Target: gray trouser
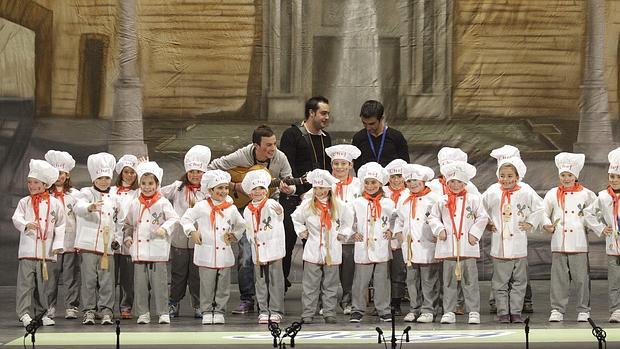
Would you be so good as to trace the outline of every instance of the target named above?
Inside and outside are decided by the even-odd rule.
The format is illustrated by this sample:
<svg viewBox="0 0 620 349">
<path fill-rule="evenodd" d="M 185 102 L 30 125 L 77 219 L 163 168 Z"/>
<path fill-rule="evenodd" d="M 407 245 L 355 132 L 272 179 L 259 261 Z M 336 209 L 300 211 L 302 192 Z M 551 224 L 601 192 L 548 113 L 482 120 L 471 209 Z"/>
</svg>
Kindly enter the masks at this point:
<svg viewBox="0 0 620 349">
<path fill-rule="evenodd" d="M 311 318 L 316 311 L 320 293 L 324 317 L 332 316 L 336 316 L 337 294 L 339 283 L 339 265 L 332 266 L 322 265 L 304 262 L 303 279 L 302 306 L 303 310 L 302 314 L 302 318 L 308 317 Z"/>
<path fill-rule="evenodd" d="M 440 263 L 432 264 L 413 264 L 407 268 L 407 285 L 410 298 L 410 312 L 415 313 L 431 313 L 433 315 L 439 299 L 440 283 Z"/>
<path fill-rule="evenodd" d="M 527 282 L 527 267 L 528 265 L 527 258 L 521 258 L 519 259 L 493 259 L 493 266 L 492 289 L 495 296 L 497 311 L 497 315 L 520 315 L 522 311 Z"/>
<path fill-rule="evenodd" d="M 254 265 L 255 283 L 255 292 L 261 314 L 274 313 L 283 314 L 284 310 L 284 277 L 283 273 L 282 260 L 281 259 L 270 262 L 266 266 Z M 268 290 L 265 278 L 268 277 L 269 281 Z M 266 269 L 268 269 L 268 273 L 266 276 Z"/>
<path fill-rule="evenodd" d="M 42 311 L 48 309 L 48 304 L 46 291 L 47 283 L 43 280 L 42 269 L 42 263 L 40 260 L 20 259 L 18 266 L 18 271 L 16 289 L 16 312 L 19 319 L 25 314 L 29 314 L 33 318 Z M 47 262 L 48 270 L 53 267 L 51 262 Z M 34 299 L 34 309 L 32 307 Z"/>
<path fill-rule="evenodd" d="M 191 299 L 191 304 L 193 308 L 200 308 L 200 280 L 198 268 L 193 262 L 194 249 L 186 249 L 171 247 L 170 259 L 171 271 L 170 301 L 174 303 L 179 303 L 185 295 L 186 289 L 188 286 Z"/>
<path fill-rule="evenodd" d="M 200 309 L 202 313 L 216 313 L 225 314 L 227 304 L 230 297 L 231 269 L 232 268 L 214 269 L 203 267 L 199 267 L 200 283 Z M 215 307 L 212 305 L 215 301 Z"/>
<path fill-rule="evenodd" d="M 528 275 L 526 275 L 527 278 L 526 289 L 524 297 L 524 305 L 532 305 L 532 292 L 531 287 L 530 280 Z M 495 306 L 496 302 L 495 299 L 495 295 L 492 289 L 491 289 L 489 293 L 489 305 L 494 306 Z"/>
<path fill-rule="evenodd" d="M 352 312 L 357 312 L 363 315 L 366 309 L 366 301 L 365 292 L 368 287 L 371 280 L 373 280 L 374 294 L 374 304 L 379 316 L 383 315 L 390 314 L 391 286 L 389 278 L 388 266 L 388 262 L 381 263 L 365 264 L 356 264 L 352 289 Z"/>
<path fill-rule="evenodd" d="M 405 293 L 407 273 L 407 269 L 403 257 L 402 253 L 402 249 L 398 249 L 391 252 L 393 257 L 389 262 L 390 268 L 391 292 L 391 299 L 402 299 Z"/>
<path fill-rule="evenodd" d="M 463 293 L 465 304 L 465 310 L 468 312 L 480 312 L 480 296 L 478 278 L 478 272 L 476 264 L 476 259 L 472 258 L 460 260 L 461 265 L 462 277 L 460 284 Z M 456 280 L 455 269 L 458 261 L 454 260 L 443 259 L 443 303 L 444 313 L 451 312 L 455 312 L 459 282 Z"/>
<path fill-rule="evenodd" d="M 573 283 L 577 292 L 576 302 L 577 304 L 576 308 L 577 312 L 590 312 L 590 301 L 588 257 L 586 253 L 554 253 L 552 255 L 551 278 L 550 291 L 551 309 L 555 309 L 564 314 L 568 303 L 571 282 Z"/>
<path fill-rule="evenodd" d="M 66 288 L 64 305 L 65 309 L 78 308 L 80 304 L 80 289 L 81 279 L 79 255 L 74 252 L 67 252 L 57 255 L 57 263 L 47 264 L 54 267 L 50 269 L 48 284 L 47 288 L 48 292 L 48 307 L 56 307 L 59 283 L 62 278 L 62 283 Z"/>
<path fill-rule="evenodd" d="M 608 280 L 609 302 L 609 307 L 610 313 L 620 309 L 620 256 L 613 256 L 607 255 L 608 269 Z"/>
<path fill-rule="evenodd" d="M 354 244 L 342 244 L 342 263 L 340 266 L 340 281 L 342 289 L 343 290 L 342 295 L 341 304 L 343 308 L 351 304 L 352 300 L 351 289 L 352 291 L 353 279 L 355 270 L 354 253 Z"/>
<path fill-rule="evenodd" d="M 133 312 L 139 316 L 148 313 L 150 309 L 149 299 L 153 299 L 155 307 L 155 311 L 157 315 L 161 315 L 168 314 L 168 308 L 167 304 L 168 298 L 167 271 L 167 262 L 147 262 L 145 263 L 135 263 L 133 270 L 134 274 L 133 280 L 135 284 L 134 288 L 135 292 L 133 307 Z"/>
<path fill-rule="evenodd" d="M 115 254 L 115 262 L 116 282 L 119 286 L 120 291 L 119 296 L 120 297 L 119 306 L 120 312 L 125 310 L 130 311 L 134 302 L 134 265 L 132 261 L 131 256 L 127 255 Z"/>
<path fill-rule="evenodd" d="M 81 268 L 82 276 L 81 295 L 83 308 L 84 312 L 94 311 L 98 311 L 104 314 L 112 315 L 112 311 L 114 304 L 114 255 L 107 256 L 109 265 L 107 270 L 101 269 L 101 260 L 104 256 L 95 253 L 87 252 L 81 252 Z"/>
</svg>

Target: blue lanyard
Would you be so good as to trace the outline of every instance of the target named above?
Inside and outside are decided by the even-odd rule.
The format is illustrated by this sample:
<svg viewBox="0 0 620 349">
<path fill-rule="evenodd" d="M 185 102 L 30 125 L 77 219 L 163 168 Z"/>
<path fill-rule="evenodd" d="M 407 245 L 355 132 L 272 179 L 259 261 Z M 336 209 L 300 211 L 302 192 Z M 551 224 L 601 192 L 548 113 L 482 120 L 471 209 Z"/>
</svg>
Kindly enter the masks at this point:
<svg viewBox="0 0 620 349">
<path fill-rule="evenodd" d="M 367 136 L 370 147 L 373 154 L 375 158 L 377 163 L 379 163 L 381 155 L 383 150 L 388 126 L 386 125 L 384 128 L 380 143 L 378 154 L 375 150 L 374 143 L 371 136 L 369 131 L 367 131 Z"/>
</svg>

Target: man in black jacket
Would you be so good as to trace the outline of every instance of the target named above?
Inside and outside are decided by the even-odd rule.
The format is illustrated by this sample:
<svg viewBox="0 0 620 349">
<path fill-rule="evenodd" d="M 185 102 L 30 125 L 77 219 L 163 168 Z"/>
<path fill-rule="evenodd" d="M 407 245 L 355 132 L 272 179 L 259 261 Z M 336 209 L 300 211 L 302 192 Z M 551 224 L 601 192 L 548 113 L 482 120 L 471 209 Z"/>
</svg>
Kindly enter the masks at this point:
<svg viewBox="0 0 620 349">
<path fill-rule="evenodd" d="M 364 128 L 356 133 L 353 137 L 352 144 L 361 149 L 361 156 L 354 160 L 354 166 L 356 173 L 363 164 L 370 162 L 377 162 L 384 167 L 393 160 L 400 158 L 409 163 L 410 160 L 407 142 L 401 132 L 388 126 L 385 121 L 384 114 L 384 107 L 379 101 L 373 100 L 367 100 L 361 107 L 360 115 Z"/>
<path fill-rule="evenodd" d="M 283 132 L 280 142 L 279 149 L 285 153 L 291 166 L 293 177 L 298 178 L 315 169 L 320 168 L 331 172 L 331 160 L 326 158 L 325 149 L 331 146 L 331 138 L 324 130 L 329 121 L 330 111 L 329 101 L 324 96 L 316 96 L 311 98 L 306 102 L 304 111 L 305 119 L 301 124 L 294 124 Z M 286 290 L 290 285 L 288 278 L 290 271 L 292 253 L 297 240 L 297 236 L 294 230 L 291 215 L 300 203 L 300 196 L 311 188 L 309 184 L 298 186 L 294 195 L 280 195 L 280 202 L 284 208 L 284 223 L 286 234 L 286 255 L 283 260 L 283 266 Z"/>
</svg>

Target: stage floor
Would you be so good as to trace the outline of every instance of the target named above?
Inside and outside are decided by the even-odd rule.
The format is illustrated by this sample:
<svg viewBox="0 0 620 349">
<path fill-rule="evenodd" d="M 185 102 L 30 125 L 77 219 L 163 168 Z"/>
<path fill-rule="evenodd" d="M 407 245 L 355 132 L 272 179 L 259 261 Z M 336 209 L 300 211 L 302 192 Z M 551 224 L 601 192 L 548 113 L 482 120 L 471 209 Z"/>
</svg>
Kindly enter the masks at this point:
<svg viewBox="0 0 620 349">
<path fill-rule="evenodd" d="M 192 317 L 186 300 L 181 306 L 181 317 L 172 319 L 171 325 L 158 325 L 154 316 L 154 323 L 147 325 L 137 325 L 134 320 L 121 320 L 121 347 L 146 348 L 161 346 L 179 348 L 231 346 L 236 347 L 247 345 L 266 348 L 272 347 L 272 338 L 265 325 L 257 325 L 256 314 L 237 315 L 226 314 L 227 325 L 201 325 L 200 320 Z M 482 348 L 524 348 L 525 335 L 523 324 L 500 325 L 488 311 L 489 282 L 481 282 L 482 323 L 478 325 L 466 325 L 467 316 L 457 316 L 457 325 L 404 323 L 401 317 L 396 320 L 396 331 L 399 337 L 405 327 L 411 324 L 410 343 L 403 343 L 404 348 Z M 530 348 L 598 348 L 588 323 L 577 323 L 574 308 L 570 306 L 563 323 L 549 324 L 549 281 L 536 280 L 532 281 L 535 313 L 530 314 Z M 305 325 L 296 337 L 296 347 L 307 348 L 324 348 L 336 346 L 343 348 L 379 348 L 385 346 L 377 344 L 376 326 L 381 327 L 388 342 L 391 334 L 391 324 L 379 322 L 377 317 L 366 315 L 361 324 L 350 324 L 347 316 L 339 313 L 337 324 L 324 324 L 319 316 L 315 317 L 315 324 Z M 84 347 L 113 348 L 116 342 L 115 326 L 82 326 L 80 320 L 67 320 L 57 317 L 56 325 L 40 329 L 36 336 L 36 345 L 48 348 L 60 348 L 69 346 Z M 24 329 L 15 317 L 15 287 L 0 287 L 0 300 L 3 310 L 0 314 L 0 344 L 8 346 L 23 346 Z M 592 284 L 592 319 L 606 331 L 609 348 L 620 347 L 620 324 L 608 324 L 607 280 L 594 280 Z M 286 327 L 300 315 L 300 284 L 294 284 L 285 297 L 287 313 L 281 326 Z M 238 296 L 236 285 L 231 285 L 233 292 L 228 308 L 236 307 Z M 26 345 L 31 346 L 30 338 L 26 338 Z M 63 314 L 65 310 L 59 309 L 57 314 Z M 409 308 L 404 303 L 403 312 Z M 284 340 L 289 347 L 289 339 Z"/>
</svg>

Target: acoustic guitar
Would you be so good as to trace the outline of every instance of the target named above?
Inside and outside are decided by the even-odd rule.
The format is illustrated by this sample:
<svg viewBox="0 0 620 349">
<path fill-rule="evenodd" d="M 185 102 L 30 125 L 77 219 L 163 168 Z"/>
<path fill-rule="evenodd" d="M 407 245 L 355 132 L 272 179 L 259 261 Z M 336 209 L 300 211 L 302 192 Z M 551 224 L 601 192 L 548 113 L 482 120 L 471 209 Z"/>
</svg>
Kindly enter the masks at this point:
<svg viewBox="0 0 620 349">
<path fill-rule="evenodd" d="M 249 167 L 235 167 L 226 171 L 231 175 L 231 183 L 241 183 L 248 172 L 255 170 L 263 169 L 268 171 L 271 174 L 267 168 L 261 165 L 256 165 Z M 282 179 L 274 178 L 272 175 L 272 180 L 269 186 L 269 191 L 268 196 L 270 196 L 276 191 L 282 181 L 283 182 L 288 185 L 299 185 L 306 184 L 307 182 L 304 176 L 300 178 L 293 178 L 291 177 Z M 230 196 L 232 197 L 235 206 L 239 208 L 245 207 L 251 200 L 249 196 L 241 192 L 231 192 Z"/>
</svg>

